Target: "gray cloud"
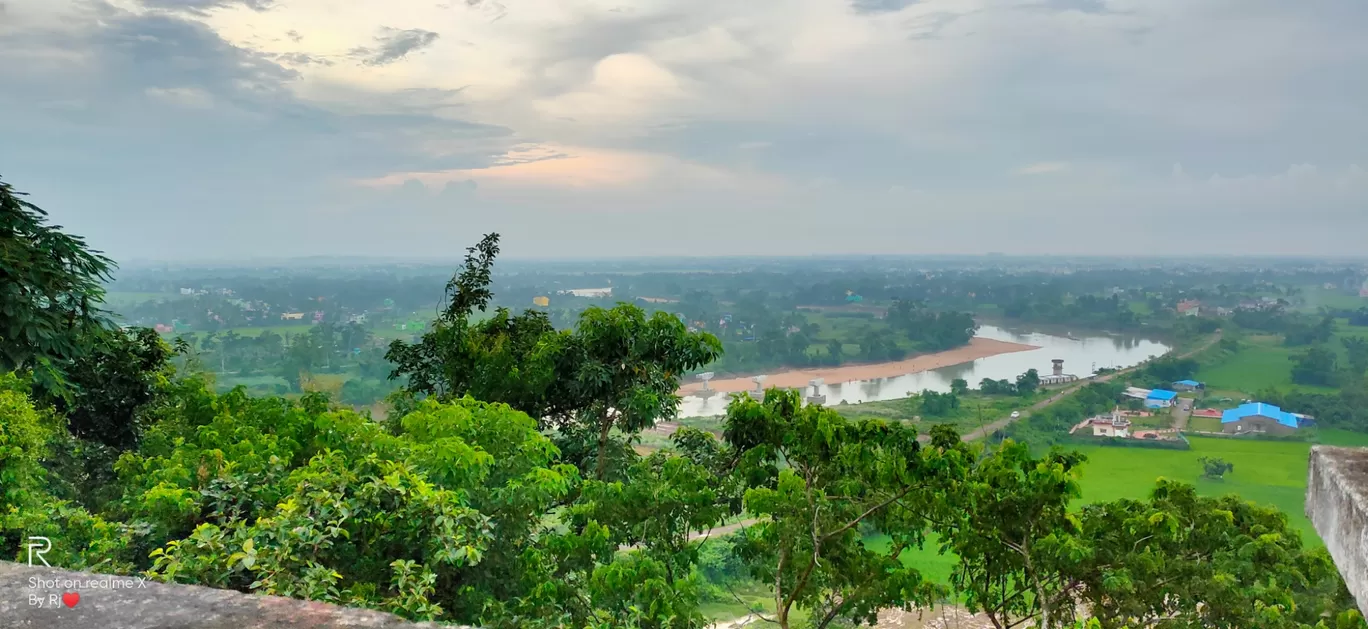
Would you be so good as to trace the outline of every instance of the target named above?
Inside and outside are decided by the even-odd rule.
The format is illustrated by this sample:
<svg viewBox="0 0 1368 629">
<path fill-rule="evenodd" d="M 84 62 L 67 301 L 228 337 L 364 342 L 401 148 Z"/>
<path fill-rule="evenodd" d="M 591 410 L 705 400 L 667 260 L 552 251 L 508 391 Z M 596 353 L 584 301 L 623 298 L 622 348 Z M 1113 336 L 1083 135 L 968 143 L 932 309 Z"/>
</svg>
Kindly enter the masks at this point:
<svg viewBox="0 0 1368 629">
<path fill-rule="evenodd" d="M 240 5 L 256 11 L 267 11 L 276 4 L 276 0 L 140 0 L 142 5 L 148 8 L 172 11 L 177 11 L 200 15 L 204 14 L 213 9 L 224 8 L 236 5 Z"/>
<path fill-rule="evenodd" d="M 199 12 L 127 12 L 84 0 L 45 27 L 42 12 L 60 0 L 2 0 L 9 10 L 0 27 L 0 160 L 7 178 L 72 228 L 119 257 L 329 254 L 448 254 L 490 228 L 505 232 L 509 255 L 917 252 L 1228 253 L 1255 241 L 1275 252 L 1361 253 L 1368 228 L 1368 42 L 1360 36 L 1368 5 L 1354 0 L 1294 4 L 1269 0 L 1015 0 L 968 7 L 956 0 L 897 2 L 806 0 L 675 0 L 619 11 L 576 7 L 545 21 L 517 5 L 496 30 L 477 19 L 414 21 L 441 32 L 388 30 L 356 57 L 321 46 L 355 22 L 309 24 L 309 38 L 242 20 L 233 24 L 234 46 L 214 31 Z M 357 68 L 356 60 L 382 65 L 417 50 L 446 55 L 436 37 L 467 43 L 443 75 L 425 67 Z M 486 14 L 495 2 L 465 3 L 417 19 L 469 10 Z M 671 234 L 668 243 L 629 238 L 634 231 Z M 201 13 L 224 4 L 197 0 Z M 250 46 L 291 45 L 291 52 Z"/>
<path fill-rule="evenodd" d="M 854 10 L 859 13 L 883 13 L 899 11 L 918 2 L 918 0 L 851 0 L 851 5 Z"/>
<path fill-rule="evenodd" d="M 376 46 L 354 48 L 350 54 L 368 65 L 386 65 L 401 60 L 409 54 L 432 44 L 439 38 L 439 33 L 418 29 L 403 30 L 384 27 L 375 38 Z"/>
<path fill-rule="evenodd" d="M 297 66 L 318 65 L 323 66 L 331 66 L 335 63 L 325 57 L 313 55 L 301 52 L 291 52 L 289 53 L 279 53 L 272 55 L 272 59 Z"/>
</svg>

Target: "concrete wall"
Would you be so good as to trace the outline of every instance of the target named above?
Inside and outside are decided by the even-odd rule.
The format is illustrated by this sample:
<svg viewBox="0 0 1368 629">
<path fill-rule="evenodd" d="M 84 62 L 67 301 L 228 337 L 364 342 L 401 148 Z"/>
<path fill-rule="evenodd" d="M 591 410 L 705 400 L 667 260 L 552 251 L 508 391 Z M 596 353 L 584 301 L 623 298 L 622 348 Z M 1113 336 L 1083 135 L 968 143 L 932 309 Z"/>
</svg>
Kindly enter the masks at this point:
<svg viewBox="0 0 1368 629">
<path fill-rule="evenodd" d="M 1306 503 L 1306 513 L 1324 542 L 1348 588 L 1355 598 L 1360 610 L 1368 614 L 1368 449 L 1335 447 L 1318 445 L 1311 448 Z"/>
<path fill-rule="evenodd" d="M 1285 435 L 1293 433 L 1296 429 L 1284 425 L 1274 419 L 1260 416 L 1249 416 L 1238 421 L 1221 424 L 1223 432 L 1233 434 L 1243 434 L 1259 432 L 1276 435 Z"/>
<path fill-rule="evenodd" d="M 385 613 L 271 596 L 255 596 L 228 590 L 140 581 L 137 577 L 121 577 L 75 572 L 0 561 L 0 627 L 7 629 L 338 629 L 439 629 L 435 623 L 412 623 Z"/>
</svg>

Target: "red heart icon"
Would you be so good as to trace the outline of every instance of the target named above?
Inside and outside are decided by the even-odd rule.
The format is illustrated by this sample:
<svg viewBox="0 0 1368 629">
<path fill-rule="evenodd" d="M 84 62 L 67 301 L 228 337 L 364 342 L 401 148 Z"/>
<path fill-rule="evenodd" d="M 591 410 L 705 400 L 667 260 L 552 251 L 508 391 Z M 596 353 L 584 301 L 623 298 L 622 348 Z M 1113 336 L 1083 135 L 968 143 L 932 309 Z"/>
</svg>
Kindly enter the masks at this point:
<svg viewBox="0 0 1368 629">
<path fill-rule="evenodd" d="M 75 607 L 79 602 L 81 598 L 79 592 L 67 592 L 62 594 L 62 602 L 69 608 Z"/>
</svg>

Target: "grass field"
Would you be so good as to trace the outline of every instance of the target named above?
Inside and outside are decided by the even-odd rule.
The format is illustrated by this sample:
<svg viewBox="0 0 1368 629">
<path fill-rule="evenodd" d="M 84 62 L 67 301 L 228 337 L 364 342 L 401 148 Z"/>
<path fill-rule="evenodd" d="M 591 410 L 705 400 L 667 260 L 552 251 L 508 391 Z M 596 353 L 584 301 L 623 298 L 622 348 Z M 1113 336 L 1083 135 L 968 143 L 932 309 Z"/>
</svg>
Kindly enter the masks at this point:
<svg viewBox="0 0 1368 629">
<path fill-rule="evenodd" d="M 1204 417 L 1190 417 L 1188 423 L 1188 429 L 1195 431 L 1206 432 L 1222 432 L 1221 421 L 1219 418 Z"/>
<path fill-rule="evenodd" d="M 961 406 L 945 416 L 923 416 L 919 421 L 914 419 L 921 415 L 920 409 L 908 398 L 836 406 L 832 408 L 847 419 L 867 419 L 876 418 L 917 424 L 920 433 L 928 433 L 931 427 L 938 424 L 951 424 L 962 434 L 1009 415 L 1012 411 L 1028 407 L 1037 398 L 1026 398 L 996 395 L 984 395 L 972 390 L 961 398 Z"/>
<path fill-rule="evenodd" d="M 1208 391 L 1238 392 L 1249 396 L 1268 387 L 1291 388 L 1320 392 L 1332 392 L 1327 388 L 1292 384 L 1291 378 L 1293 363 L 1292 357 L 1305 351 L 1307 347 L 1285 347 L 1281 336 L 1264 335 L 1240 338 L 1240 350 L 1200 369 L 1197 378 L 1207 384 Z M 1342 339 L 1351 336 L 1368 336 L 1368 328 L 1348 326 L 1346 320 L 1340 319 L 1338 323 L 1336 334 L 1326 346 L 1338 353 L 1341 363 L 1348 358 L 1342 344 Z"/>
</svg>

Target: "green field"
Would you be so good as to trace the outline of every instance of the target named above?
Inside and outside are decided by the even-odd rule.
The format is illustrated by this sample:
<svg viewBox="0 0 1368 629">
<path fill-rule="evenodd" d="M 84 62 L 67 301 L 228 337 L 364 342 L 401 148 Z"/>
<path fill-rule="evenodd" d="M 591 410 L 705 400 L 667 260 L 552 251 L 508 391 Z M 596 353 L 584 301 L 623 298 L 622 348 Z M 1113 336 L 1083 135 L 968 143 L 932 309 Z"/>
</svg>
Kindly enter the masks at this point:
<svg viewBox="0 0 1368 629">
<path fill-rule="evenodd" d="M 961 405 L 946 416 L 922 416 L 919 421 L 914 418 L 922 415 L 920 409 L 908 398 L 836 406 L 832 408 L 848 419 L 882 419 L 912 423 L 917 426 L 920 433 L 927 434 L 932 426 L 939 424 L 952 424 L 961 435 L 974 430 L 985 424 L 1004 418 L 1015 410 L 1021 410 L 1031 405 L 1037 398 L 1027 398 L 997 395 L 985 395 L 972 390 L 960 397 Z"/>
<path fill-rule="evenodd" d="M 1292 384 L 1291 378 L 1293 363 L 1292 357 L 1306 351 L 1306 347 L 1284 347 L 1282 336 L 1264 335 L 1247 337 L 1240 339 L 1241 350 L 1200 368 L 1197 378 L 1205 383 L 1209 392 L 1226 391 L 1252 395 L 1268 387 L 1291 388 L 1319 392 L 1332 392 L 1327 388 Z M 1368 328 L 1349 326 L 1346 320 L 1340 319 L 1334 336 L 1326 346 L 1338 353 L 1340 362 L 1347 360 L 1347 354 L 1342 345 L 1342 339 L 1351 336 L 1368 337 Z"/>
<path fill-rule="evenodd" d="M 1188 429 L 1193 431 L 1206 432 L 1221 432 L 1222 428 L 1221 420 L 1219 418 L 1203 417 L 1190 417 L 1188 423 Z"/>
</svg>

